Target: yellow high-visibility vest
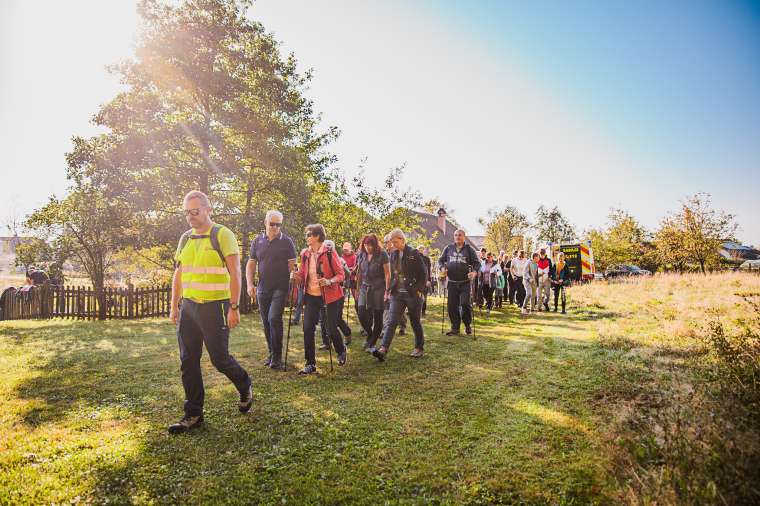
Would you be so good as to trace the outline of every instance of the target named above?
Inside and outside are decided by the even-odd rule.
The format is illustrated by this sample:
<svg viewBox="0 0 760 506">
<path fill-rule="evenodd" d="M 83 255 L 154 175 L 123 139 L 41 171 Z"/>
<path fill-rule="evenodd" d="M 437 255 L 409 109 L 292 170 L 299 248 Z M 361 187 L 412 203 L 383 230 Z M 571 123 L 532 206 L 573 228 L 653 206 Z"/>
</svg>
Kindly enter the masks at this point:
<svg viewBox="0 0 760 506">
<path fill-rule="evenodd" d="M 181 271 L 182 297 L 199 302 L 207 302 L 230 299 L 230 275 L 224 262 L 217 251 L 213 248 L 210 237 L 210 230 L 204 234 L 196 234 L 195 229 L 184 245 L 180 242 L 175 257 Z M 234 254 L 239 254 L 237 241 L 232 231 L 223 226 L 219 226 L 218 237 L 219 245 L 224 257 Z"/>
</svg>

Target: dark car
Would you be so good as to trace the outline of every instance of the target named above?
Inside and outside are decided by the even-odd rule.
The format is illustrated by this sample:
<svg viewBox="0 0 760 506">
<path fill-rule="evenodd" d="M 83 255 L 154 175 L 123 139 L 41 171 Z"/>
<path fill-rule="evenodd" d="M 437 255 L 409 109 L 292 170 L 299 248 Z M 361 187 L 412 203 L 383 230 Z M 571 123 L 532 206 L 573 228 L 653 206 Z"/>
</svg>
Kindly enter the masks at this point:
<svg viewBox="0 0 760 506">
<path fill-rule="evenodd" d="M 640 276 L 647 276 L 651 275 L 651 272 L 634 265 L 620 264 L 608 268 L 604 273 L 605 279 L 609 279 L 621 277 Z"/>
</svg>

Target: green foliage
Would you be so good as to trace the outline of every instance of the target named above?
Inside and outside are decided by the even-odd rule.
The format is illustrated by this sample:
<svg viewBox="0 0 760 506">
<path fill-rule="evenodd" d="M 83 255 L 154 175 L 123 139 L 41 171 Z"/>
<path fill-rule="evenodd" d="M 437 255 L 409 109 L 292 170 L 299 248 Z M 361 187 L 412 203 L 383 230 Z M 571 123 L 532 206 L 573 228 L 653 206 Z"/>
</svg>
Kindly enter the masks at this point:
<svg viewBox="0 0 760 506">
<path fill-rule="evenodd" d="M 537 241 L 557 243 L 576 239 L 576 233 L 569 221 L 556 206 L 550 209 L 542 205 L 537 209 L 532 226 L 536 233 Z"/>
<path fill-rule="evenodd" d="M 523 239 L 530 225 L 525 215 L 512 206 L 507 206 L 499 210 L 493 209 L 489 209 L 486 218 L 479 218 L 479 222 L 485 229 L 485 246 L 489 251 L 496 252 L 503 250 L 508 252 L 522 248 Z"/>
<path fill-rule="evenodd" d="M 635 218 L 625 211 L 618 209 L 613 209 L 610 214 L 608 227 L 595 229 L 588 232 L 588 237 L 591 241 L 597 270 L 602 271 L 615 264 L 635 264 L 646 268 L 652 266 L 646 261 L 648 249 L 645 244 L 648 240 L 648 233 L 644 228 Z"/>
</svg>

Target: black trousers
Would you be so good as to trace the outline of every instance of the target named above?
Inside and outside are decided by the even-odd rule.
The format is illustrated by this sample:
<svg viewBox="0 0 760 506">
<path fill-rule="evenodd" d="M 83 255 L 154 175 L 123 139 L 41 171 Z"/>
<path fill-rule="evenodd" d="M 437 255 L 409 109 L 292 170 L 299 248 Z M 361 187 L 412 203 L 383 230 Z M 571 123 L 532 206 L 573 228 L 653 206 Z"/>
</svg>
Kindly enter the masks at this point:
<svg viewBox="0 0 760 506">
<path fill-rule="evenodd" d="M 410 323 L 414 333 L 415 341 L 415 348 L 423 349 L 424 345 L 424 332 L 420 321 L 421 313 L 422 299 L 414 294 L 410 293 L 400 293 L 391 295 L 389 310 L 390 315 L 388 324 L 385 328 L 382 342 L 382 346 L 387 350 L 389 349 L 394 336 L 396 329 L 404 315 L 404 309 L 408 311 Z"/>
<path fill-rule="evenodd" d="M 452 330 L 459 330 L 462 321 L 466 326 L 470 326 L 472 322 L 472 309 L 470 299 L 471 286 L 470 282 L 457 282 L 449 281 L 447 285 L 448 298 L 447 301 L 447 307 Z M 461 309 L 461 317 L 460 314 L 460 307 Z"/>
<path fill-rule="evenodd" d="M 304 301 L 303 327 L 304 335 L 304 349 L 306 365 L 316 365 L 315 335 L 316 331 L 316 327 L 320 318 L 320 312 L 323 306 L 323 300 L 322 296 L 315 296 L 308 294 L 304 294 Z M 333 344 L 335 351 L 339 354 L 345 352 L 345 347 L 337 327 L 337 318 L 338 300 L 327 305 L 324 312 L 325 316 L 324 322 L 326 334 Z"/>
<path fill-rule="evenodd" d="M 251 385 L 251 380 L 248 374 L 229 352 L 229 327 L 227 323 L 227 312 L 229 308 L 229 300 L 199 303 L 184 298 L 181 304 L 177 333 L 180 355 L 182 381 L 185 393 L 184 411 L 187 416 L 202 416 L 205 393 L 200 363 L 204 343 L 215 368 L 229 378 L 240 393 L 245 393 Z"/>
<path fill-rule="evenodd" d="M 517 290 L 518 292 L 518 283 L 515 278 L 510 275 L 508 278 L 508 282 L 507 284 L 509 288 L 508 297 L 510 304 L 514 304 L 516 300 Z M 519 285 L 523 285 L 520 281 Z M 518 305 L 522 305 L 519 302 Z"/>
<path fill-rule="evenodd" d="M 358 314 L 359 314 L 360 322 L 367 335 L 367 343 L 370 347 L 374 347 L 381 335 L 383 328 L 383 316 L 384 310 L 380 309 L 370 309 L 365 306 L 360 306 Z"/>
<path fill-rule="evenodd" d="M 522 276 L 515 277 L 515 299 L 518 306 L 522 308 L 526 295 L 526 291 L 524 285 Z"/>
<path fill-rule="evenodd" d="M 494 287 L 487 285 L 483 284 L 482 287 L 483 296 L 486 304 L 486 308 L 489 310 L 493 308 L 493 303 Z"/>
</svg>

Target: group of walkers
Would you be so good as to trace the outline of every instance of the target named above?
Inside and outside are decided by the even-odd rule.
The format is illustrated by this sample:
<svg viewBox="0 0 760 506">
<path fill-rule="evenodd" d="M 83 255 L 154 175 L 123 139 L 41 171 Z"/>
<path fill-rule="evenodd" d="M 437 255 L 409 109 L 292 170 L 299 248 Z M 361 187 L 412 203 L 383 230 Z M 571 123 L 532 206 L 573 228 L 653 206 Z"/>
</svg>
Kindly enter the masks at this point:
<svg viewBox="0 0 760 506">
<path fill-rule="evenodd" d="M 264 365 L 276 371 L 285 370 L 288 343 L 283 361 L 283 340 L 290 337 L 290 325 L 302 322 L 305 365 L 297 374 L 310 375 L 317 372 L 315 338 L 317 326 L 321 327 L 323 342 L 321 348 L 329 350 L 331 367 L 333 349 L 339 366 L 346 365 L 352 333 L 343 315 L 346 298 L 353 306 L 365 336 L 364 349 L 381 362 L 385 360 L 397 330 L 404 334 L 407 318 L 414 335 L 414 347 L 409 356 L 417 358 L 423 357 L 425 341 L 421 318 L 426 309 L 427 295 L 435 281 L 431 261 L 422 247 L 412 248 L 403 230 L 393 229 L 382 241 L 374 234 L 365 234 L 355 253 L 350 243 L 345 243 L 340 255 L 321 224 L 308 225 L 304 230 L 305 248 L 297 255 L 293 239 L 283 232 L 283 215 L 277 211 L 268 211 L 265 220 L 265 231 L 252 241 L 246 269 L 247 292 L 258 304 L 268 351 Z M 215 368 L 227 376 L 239 392 L 238 410 L 242 413 L 250 411 L 253 400 L 251 379 L 247 372 L 229 352 L 229 333 L 240 321 L 239 306 L 242 278 L 237 240 L 231 230 L 211 221 L 211 205 L 205 193 L 193 191 L 186 195 L 183 205 L 186 219 L 191 228 L 181 236 L 175 255 L 175 271 L 173 276 L 170 317 L 177 329 L 183 387 L 185 392 L 184 415 L 180 421 L 169 426 L 169 433 L 182 433 L 203 423 L 204 390 L 200 362 L 204 343 Z M 445 248 L 438 262 L 440 281 L 446 280 L 447 306 L 451 327 L 447 335 L 458 335 L 463 322 L 466 334 L 472 334 L 473 298 L 488 311 L 507 300 L 517 302 L 525 312 L 536 307 L 536 300 L 548 310 L 548 286 L 555 286 L 555 310 L 561 292 L 563 314 L 565 309 L 564 286 L 567 279 L 567 269 L 561 256 L 555 266 L 543 251 L 526 260 L 523 251 L 508 260 L 502 251 L 497 258 L 483 250 L 480 255 L 468 244 L 463 230 L 456 230 L 454 242 Z M 287 335 L 284 330 L 283 316 L 286 306 L 290 308 Z"/>
</svg>

